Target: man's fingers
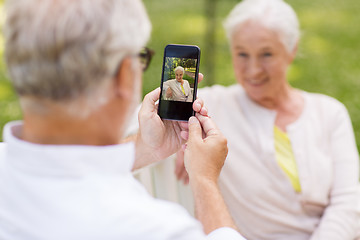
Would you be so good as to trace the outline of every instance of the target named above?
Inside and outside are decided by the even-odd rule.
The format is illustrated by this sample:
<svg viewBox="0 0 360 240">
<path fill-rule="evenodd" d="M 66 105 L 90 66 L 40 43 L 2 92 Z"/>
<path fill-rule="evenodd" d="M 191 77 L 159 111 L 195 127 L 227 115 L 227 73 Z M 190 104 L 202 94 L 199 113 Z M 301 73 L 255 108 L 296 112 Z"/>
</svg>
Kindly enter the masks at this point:
<svg viewBox="0 0 360 240">
<path fill-rule="evenodd" d="M 175 163 L 175 174 L 178 180 L 180 181 L 182 180 L 185 185 L 187 184 L 189 180 L 188 179 L 188 174 L 185 168 L 184 161 L 184 151 L 181 151 L 181 150 L 176 153 L 176 158 L 177 156 Z"/>
<path fill-rule="evenodd" d="M 181 145 L 181 150 L 184 151 L 186 150 L 187 144 L 186 143 Z"/>
<path fill-rule="evenodd" d="M 146 95 L 145 96 L 142 105 L 142 109 L 148 111 L 153 111 L 157 101 L 159 100 L 160 94 L 160 88 L 156 88 L 156 89 L 152 91 Z"/>
<path fill-rule="evenodd" d="M 182 130 L 188 130 L 188 122 L 182 121 L 180 122 L 179 123 L 179 124 Z"/>
<path fill-rule="evenodd" d="M 189 133 L 186 131 L 181 131 L 180 134 L 181 138 L 185 140 L 186 141 L 187 141 L 189 137 Z"/>
<path fill-rule="evenodd" d="M 189 120 L 188 122 L 189 132 L 189 142 L 194 141 L 199 141 L 197 140 L 202 139 L 202 129 L 200 124 L 197 118 L 192 116 Z"/>
<path fill-rule="evenodd" d="M 196 116 L 199 121 L 200 122 L 206 137 L 213 135 L 217 135 L 221 133 L 220 132 L 213 121 L 208 117 L 197 113 Z"/>
<path fill-rule="evenodd" d="M 185 168 L 184 165 L 184 152 L 180 150 L 176 153 L 175 170 L 175 175 L 176 175 L 178 180 L 180 180 L 182 175 L 183 168 Z"/>
<path fill-rule="evenodd" d="M 188 174 L 184 166 L 182 173 L 181 171 L 181 175 L 179 179 L 180 180 L 182 180 L 184 185 L 186 185 L 187 184 Z"/>
<path fill-rule="evenodd" d="M 189 177 L 188 173 L 186 177 L 183 181 L 184 186 L 185 185 L 188 185 L 189 183 Z"/>
<path fill-rule="evenodd" d="M 193 106 L 193 110 L 196 112 L 200 112 L 204 106 L 204 103 L 202 99 L 200 98 L 198 98 L 194 101 Z"/>
<path fill-rule="evenodd" d="M 204 77 L 205 76 L 201 73 L 199 73 L 198 76 L 198 83 L 202 82 L 202 81 Z"/>
<path fill-rule="evenodd" d="M 204 102 L 201 98 L 197 98 L 194 102 L 193 105 L 193 109 L 194 111 L 199 113 L 205 116 L 209 115 L 208 114 L 208 111 L 206 107 L 205 105 L 204 107 Z"/>
<path fill-rule="evenodd" d="M 199 113 L 204 116 L 208 116 L 208 111 L 206 107 L 204 106 Z"/>
</svg>

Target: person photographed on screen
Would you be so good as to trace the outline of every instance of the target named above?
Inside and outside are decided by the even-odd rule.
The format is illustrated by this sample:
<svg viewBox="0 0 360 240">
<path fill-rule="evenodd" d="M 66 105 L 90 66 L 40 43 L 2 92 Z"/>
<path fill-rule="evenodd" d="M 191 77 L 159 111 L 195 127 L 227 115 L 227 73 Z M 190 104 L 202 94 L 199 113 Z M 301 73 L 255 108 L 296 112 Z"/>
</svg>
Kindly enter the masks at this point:
<svg viewBox="0 0 360 240">
<path fill-rule="evenodd" d="M 322 94 L 312 93 L 291 87 L 287 79 L 287 71 L 296 56 L 300 35 L 300 29 L 296 14 L 289 4 L 281 0 L 244 0 L 235 6 L 225 21 L 224 25 L 230 45 L 233 65 L 237 84 L 227 87 L 217 85 L 198 90 L 198 94 L 205 102 L 211 117 L 228 140 L 229 154 L 219 180 L 221 191 L 239 229 L 248 239 L 321 240 L 354 240 L 359 226 L 358 202 L 359 158 L 350 117 L 344 105 L 336 99 Z M 180 156 L 177 162 L 176 173 L 179 179 L 187 179 Z"/>
<path fill-rule="evenodd" d="M 160 88 L 148 93 L 143 100 L 139 114 L 139 131 L 134 142 L 124 143 L 124 132 L 141 98 L 142 71 L 148 67 L 150 52 L 143 49 L 150 37 L 151 25 L 142 2 L 138 0 L 8 0 L 6 4 L 5 41 L 5 58 L 11 81 L 18 95 L 24 120 L 7 123 L 4 129 L 4 143 L 0 143 L 0 239 L 17 240 L 69 240 L 102 239 L 152 240 L 227 239 L 244 240 L 237 230 L 220 193 L 217 181 L 227 153 L 226 140 L 208 116 L 202 99 L 195 100 L 193 107 L 197 117 L 191 117 L 188 122 L 162 121 L 158 115 L 156 103 L 160 96 Z M 132 170 L 161 160 L 178 151 L 185 143 L 179 135 L 190 135 L 184 155 L 196 204 L 196 221 L 182 206 L 153 198 L 133 176 Z"/>
<path fill-rule="evenodd" d="M 165 94 L 165 99 L 168 100 L 187 102 L 192 102 L 193 99 L 192 90 L 188 81 L 183 79 L 184 73 L 185 75 L 185 70 L 183 67 L 179 66 L 174 69 L 175 77 L 175 79 L 167 80 L 163 85 L 163 90 Z"/>
</svg>

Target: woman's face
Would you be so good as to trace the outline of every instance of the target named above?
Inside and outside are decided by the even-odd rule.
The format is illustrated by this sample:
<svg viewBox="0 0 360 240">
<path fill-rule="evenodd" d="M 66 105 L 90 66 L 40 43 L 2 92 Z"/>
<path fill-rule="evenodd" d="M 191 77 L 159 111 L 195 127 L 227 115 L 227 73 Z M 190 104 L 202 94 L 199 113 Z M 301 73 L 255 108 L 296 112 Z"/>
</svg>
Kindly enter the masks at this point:
<svg viewBox="0 0 360 240">
<path fill-rule="evenodd" d="M 175 73 L 175 77 L 178 82 L 182 82 L 183 74 L 184 73 L 180 70 L 177 70 Z"/>
<path fill-rule="evenodd" d="M 278 35 L 274 31 L 270 30 L 258 23 L 250 21 L 239 26 L 235 31 L 231 40 L 231 46 L 232 56 L 236 79 L 244 88 L 251 99 L 261 104 L 263 101 L 272 100 L 279 96 L 284 91 L 286 91 L 287 87 L 286 73 L 289 65 L 293 60 L 296 51 L 290 54 L 280 40 Z"/>
</svg>

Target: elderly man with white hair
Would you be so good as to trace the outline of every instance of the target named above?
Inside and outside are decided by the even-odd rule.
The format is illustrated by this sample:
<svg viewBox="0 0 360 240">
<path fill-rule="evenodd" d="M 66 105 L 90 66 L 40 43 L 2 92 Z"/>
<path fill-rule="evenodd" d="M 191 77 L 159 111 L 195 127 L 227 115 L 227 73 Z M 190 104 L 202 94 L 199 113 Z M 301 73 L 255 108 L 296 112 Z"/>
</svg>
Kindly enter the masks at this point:
<svg viewBox="0 0 360 240">
<path fill-rule="evenodd" d="M 198 95 L 205 101 L 212 118 L 228 140 L 229 154 L 219 180 L 220 187 L 231 214 L 243 235 L 249 239 L 276 240 L 353 240 L 358 229 L 359 215 L 357 211 L 359 203 L 358 187 L 359 175 L 359 158 L 349 115 L 344 105 L 335 99 L 321 94 L 310 93 L 291 87 L 287 79 L 287 71 L 296 55 L 300 32 L 297 16 L 292 8 L 283 0 L 244 0 L 234 7 L 225 22 L 225 28 L 229 41 L 237 84 L 227 87 L 215 86 L 199 90 Z M 179 167 L 177 173 L 179 177 L 185 176 Z"/>
<path fill-rule="evenodd" d="M 175 75 L 175 79 L 167 80 L 163 85 L 163 90 L 165 94 L 165 99 L 168 100 L 187 102 L 192 102 L 193 98 L 192 89 L 191 89 L 188 81 L 183 79 L 183 77 L 185 73 L 185 69 L 181 66 L 177 66 L 174 70 Z"/>
<path fill-rule="evenodd" d="M 162 122 L 156 112 L 156 104 L 161 90 L 157 89 L 145 96 L 139 115 L 140 130 L 134 143 L 121 144 L 129 117 L 140 100 L 141 68 L 147 67 L 140 65 L 139 52 L 148 40 L 151 26 L 141 0 L 8 0 L 7 5 L 7 17 L 5 27 L 6 49 L 6 60 L 13 85 L 19 96 L 24 118 L 23 122 L 11 122 L 6 125 L 4 131 L 5 143 L 0 144 L 0 239 L 22 240 L 145 239 L 163 240 L 168 239 L 243 239 L 236 230 L 219 191 L 217 180 L 227 152 L 226 141 L 209 118 L 201 100 L 195 101 L 194 108 L 198 116 L 190 118 L 189 124 L 166 121 Z M 162 159 L 177 151 L 183 143 L 180 135 L 189 135 L 186 151 L 186 163 L 196 203 L 196 214 L 202 225 L 194 219 L 182 208 L 174 204 L 152 198 L 132 176 L 131 170 Z"/>
</svg>

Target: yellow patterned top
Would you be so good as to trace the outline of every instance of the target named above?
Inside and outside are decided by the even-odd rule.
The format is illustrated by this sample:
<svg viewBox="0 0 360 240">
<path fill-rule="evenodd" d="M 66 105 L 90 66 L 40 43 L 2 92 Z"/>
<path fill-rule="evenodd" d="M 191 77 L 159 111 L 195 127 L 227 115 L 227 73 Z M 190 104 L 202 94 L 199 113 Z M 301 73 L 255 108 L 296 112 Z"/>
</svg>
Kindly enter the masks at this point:
<svg viewBox="0 0 360 240">
<path fill-rule="evenodd" d="M 284 132 L 276 126 L 274 126 L 274 136 L 275 144 L 276 158 L 277 162 L 281 168 L 283 170 L 290 180 L 293 187 L 296 192 L 301 192 L 301 187 L 299 179 L 298 171 L 296 163 L 291 144 L 290 140 L 286 132 Z"/>
</svg>

